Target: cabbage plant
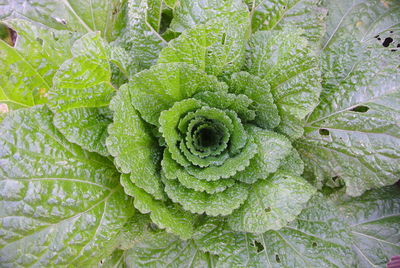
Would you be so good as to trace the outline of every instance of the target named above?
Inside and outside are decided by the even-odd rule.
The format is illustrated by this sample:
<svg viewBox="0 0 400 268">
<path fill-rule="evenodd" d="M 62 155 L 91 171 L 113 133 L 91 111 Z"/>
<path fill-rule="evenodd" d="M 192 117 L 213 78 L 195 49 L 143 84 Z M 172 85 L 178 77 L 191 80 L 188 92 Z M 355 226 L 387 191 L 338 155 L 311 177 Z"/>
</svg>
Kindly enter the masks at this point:
<svg viewBox="0 0 400 268">
<path fill-rule="evenodd" d="M 0 7 L 0 237 L 0 262 L 2 267 L 384 267 L 392 257 L 400 254 L 400 187 L 400 123 L 400 2 L 393 0 L 200 0 L 72 0 L 66 1 L 44 0 L 21 1 L 7 0 Z"/>
</svg>

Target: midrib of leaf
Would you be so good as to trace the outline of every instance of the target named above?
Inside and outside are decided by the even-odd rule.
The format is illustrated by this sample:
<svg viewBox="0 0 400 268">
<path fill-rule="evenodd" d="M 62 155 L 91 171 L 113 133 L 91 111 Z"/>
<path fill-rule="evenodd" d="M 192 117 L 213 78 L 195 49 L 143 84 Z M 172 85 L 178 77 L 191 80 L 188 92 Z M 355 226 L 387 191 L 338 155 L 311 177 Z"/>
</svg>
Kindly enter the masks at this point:
<svg viewBox="0 0 400 268">
<path fill-rule="evenodd" d="M 309 261 L 305 259 L 301 253 L 288 241 L 285 238 L 279 231 L 272 231 L 275 233 L 280 237 L 281 237 L 281 238 L 285 243 L 286 244 L 291 248 L 292 248 L 295 253 L 303 260 L 307 263 L 309 263 Z"/>
<path fill-rule="evenodd" d="M 298 0 L 292 7 L 288 8 L 287 5 L 288 1 L 286 1 L 285 6 L 287 7 L 284 12 L 283 12 L 278 20 L 273 26 L 270 30 L 274 30 L 274 29 L 281 21 L 289 10 L 296 6 L 300 1 L 301 3 L 301 0 Z"/>
<path fill-rule="evenodd" d="M 388 218 L 394 217 L 398 217 L 400 216 L 400 212 L 399 214 L 394 214 L 386 215 L 382 217 L 377 218 L 372 220 L 369 220 L 357 223 L 353 225 L 350 226 L 353 227 L 361 225 L 375 222 Z"/>
<path fill-rule="evenodd" d="M 19 178 L 13 178 L 8 180 L 27 181 L 64 181 L 81 183 L 86 184 L 94 185 L 107 190 L 109 191 L 113 190 L 110 188 L 105 186 L 91 181 L 87 181 L 79 179 L 73 178 L 57 178 L 39 177 L 25 177 L 27 178 L 21 177 L 17 177 Z"/>
<path fill-rule="evenodd" d="M 336 33 L 342 24 L 346 17 L 356 5 L 354 4 L 354 0 L 352 0 L 352 4 L 350 8 L 346 11 L 340 20 L 338 24 L 335 28 L 331 35 L 329 37 L 327 41 L 323 46 L 321 50 L 321 54 L 329 44 L 331 41 L 333 37 Z"/>
<path fill-rule="evenodd" d="M 388 244 L 393 246 L 398 247 L 400 248 L 400 245 L 397 245 L 391 242 L 383 240 L 373 236 L 362 233 L 355 231 L 350 231 L 353 233 L 357 235 L 366 237 L 371 239 L 376 240 L 380 242 Z"/>
<path fill-rule="evenodd" d="M 368 260 L 370 259 L 366 256 L 364 254 L 360 248 L 354 243 L 353 244 L 353 245 L 360 253 L 365 259 L 372 267 L 378 267 L 377 265 L 373 264 L 371 260 Z"/>
<path fill-rule="evenodd" d="M 266 243 L 264 235 L 261 235 L 262 240 L 264 248 L 264 254 L 268 263 L 268 267 L 272 267 L 269 257 L 267 250 L 267 243 Z"/>
<path fill-rule="evenodd" d="M 93 8 L 93 6 L 92 1 L 94 0 L 89 0 L 90 9 L 91 13 L 91 17 L 93 26 L 94 29 L 92 30 L 96 31 L 97 29 L 94 17 Z"/>
<path fill-rule="evenodd" d="M 80 17 L 72 7 L 69 1 L 71 0 L 62 0 L 62 1 L 70 10 L 73 14 L 78 20 L 81 24 L 88 32 L 92 32 L 93 31 L 86 23 L 83 19 L 83 18 Z"/>
<path fill-rule="evenodd" d="M 82 215 L 92 210 L 104 202 L 106 202 L 112 194 L 114 194 L 120 187 L 120 185 L 117 185 L 106 197 L 95 204 L 91 207 L 84 211 L 80 212 L 77 214 L 67 218 L 63 219 L 59 222 L 50 224 L 41 229 L 35 230 L 30 234 L 19 239 L 11 241 L 9 244 L 5 245 L 2 249 L 3 250 L 13 243 L 24 240 L 40 232 L 42 232 L 50 228 L 64 223 L 70 220 L 75 220 L 73 219 L 78 218 Z M 51 248 L 47 247 L 46 250 L 47 251 Z"/>
<path fill-rule="evenodd" d="M 2 87 L 0 87 L 1 92 L 2 92 L 5 97 L 5 99 L 0 99 L 0 102 L 4 101 L 12 103 L 23 106 L 26 108 L 31 107 L 28 105 L 23 103 L 17 102 L 13 100 L 10 99 L 4 90 L 4 88 Z"/>
<path fill-rule="evenodd" d="M 362 102 L 346 107 L 338 111 L 336 111 L 332 113 L 317 119 L 311 122 L 306 123 L 306 127 L 313 127 L 312 124 L 313 124 L 320 121 L 335 115 L 340 113 L 345 112 L 363 104 L 366 104 L 380 99 L 378 98 L 381 98 L 394 93 L 397 93 L 398 89 L 396 89 L 389 91 L 384 93 L 384 94 L 371 98 L 373 99 L 366 100 Z"/>
</svg>

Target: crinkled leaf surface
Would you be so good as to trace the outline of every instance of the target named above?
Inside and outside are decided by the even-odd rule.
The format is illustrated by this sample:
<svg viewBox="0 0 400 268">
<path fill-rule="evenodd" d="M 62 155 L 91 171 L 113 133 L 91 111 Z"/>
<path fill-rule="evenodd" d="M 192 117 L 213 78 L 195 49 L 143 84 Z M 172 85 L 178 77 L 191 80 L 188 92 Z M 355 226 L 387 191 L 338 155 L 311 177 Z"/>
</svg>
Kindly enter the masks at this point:
<svg viewBox="0 0 400 268">
<path fill-rule="evenodd" d="M 110 101 L 116 90 L 111 83 L 110 55 L 106 44 L 98 33 L 88 33 L 73 44 L 72 51 L 74 57 L 68 60 L 61 65 L 54 78 L 54 86 L 49 93 L 49 104 L 52 110 L 55 114 L 54 123 L 59 130 L 65 135 L 68 140 L 81 146 L 87 150 L 105 155 L 109 154 L 105 146 L 105 140 L 107 136 L 107 126 L 111 123 L 112 119 L 111 113 L 108 107 Z"/>
<path fill-rule="evenodd" d="M 22 20 L 9 20 L 2 26 L 9 27 L 15 31 L 17 36 L 16 42 L 13 46 L 0 39 L 0 108 L 0 117 L 9 111 L 47 102 L 47 93 L 53 84 L 52 79 L 60 64 L 65 60 L 71 56 L 70 48 L 71 46 L 72 35 L 62 31 L 50 32 Z"/>
<path fill-rule="evenodd" d="M 246 7 L 241 0 L 227 0 L 229 1 L 217 0 L 193 1 L 190 0 L 180 0 L 178 4 L 174 7 L 173 18 L 171 22 L 170 29 L 176 32 L 182 32 L 188 29 L 190 29 L 200 24 L 204 24 L 213 19 L 218 18 L 226 18 L 239 11 L 244 12 L 246 11 Z"/>
<path fill-rule="evenodd" d="M 146 69 L 155 64 L 161 49 L 166 46 L 167 42 L 162 38 L 158 31 L 152 26 L 157 26 L 159 27 L 161 11 L 163 11 L 159 5 L 163 2 L 160 0 L 129 0 L 127 5 L 126 24 L 123 33 L 116 41 L 117 44 L 124 48 L 130 53 L 131 63 L 136 69 L 138 71 Z M 158 14 L 155 13 L 158 9 Z"/>
<path fill-rule="evenodd" d="M 249 59 L 247 65 L 249 72 L 262 78 L 270 84 L 275 103 L 278 108 L 281 119 L 281 125 L 301 125 L 301 120 L 305 118 L 314 108 L 318 102 L 321 89 L 319 63 L 318 59 L 310 47 L 306 39 L 301 36 L 301 30 L 287 29 L 279 31 L 260 31 L 255 33 L 251 38 L 248 52 Z M 302 133 L 301 127 L 296 133 L 288 131 L 283 127 L 277 129 L 294 138 L 300 137 Z"/>
<path fill-rule="evenodd" d="M 97 31 L 101 31 L 103 37 L 109 40 L 114 39 L 121 29 L 120 21 L 119 17 L 122 15 L 124 0 L 64 0 L 60 1 L 46 0 L 35 0 L 31 1 L 21 0 L 4 0 L 0 12 L 0 18 L 9 16 L 23 18 L 30 20 L 36 23 L 44 25 L 52 29 L 75 31 L 82 33 Z"/>
<path fill-rule="evenodd" d="M 296 27 L 305 30 L 301 35 L 305 37 L 312 43 L 314 43 L 318 46 L 322 37 L 325 32 L 325 19 L 327 12 L 327 10 L 319 6 L 319 0 L 247 0 L 251 9 L 252 21 L 252 28 L 254 32 L 258 30 L 280 30 L 285 27 Z"/>
<path fill-rule="evenodd" d="M 344 78 L 339 71 L 336 80 L 340 81 L 339 85 L 334 87 L 329 79 L 325 91 L 322 95 L 320 104 L 308 119 L 305 137 L 299 140 L 297 147 L 308 167 L 315 175 L 317 182 L 323 181 L 333 178 L 345 180 L 347 194 L 355 196 L 361 195 L 365 190 L 395 183 L 399 179 L 400 169 L 399 163 L 400 151 L 400 134 L 398 104 L 400 100 L 400 73 L 398 67 L 400 60 L 396 54 L 382 49 L 367 49 L 359 47 L 353 59 L 356 63 Z M 340 64 L 341 59 L 337 59 L 333 64 Z M 348 41 L 348 48 L 355 44 Z"/>
<path fill-rule="evenodd" d="M 283 227 L 289 222 L 295 219 L 297 215 L 301 212 L 304 206 L 316 191 L 309 183 L 302 178 L 293 175 L 289 173 L 279 172 L 270 178 L 254 183 L 249 190 L 249 197 L 243 205 L 232 213 L 228 218 L 229 225 L 235 230 L 257 233 L 261 233 L 270 230 L 278 230 Z"/>
<path fill-rule="evenodd" d="M 167 110 L 172 107 L 175 102 L 189 98 L 197 93 L 205 91 L 227 91 L 227 87 L 225 83 L 219 82 L 216 78 L 205 73 L 197 69 L 193 65 L 182 63 L 171 63 L 167 64 L 157 64 L 150 69 L 141 72 L 132 78 L 129 87 L 134 107 L 138 110 L 144 120 L 154 125 L 159 126 L 159 118 L 162 111 Z"/>
<path fill-rule="evenodd" d="M 182 209 L 179 205 L 166 201 L 155 200 L 152 196 L 133 184 L 126 173 L 121 176 L 121 183 L 123 186 L 126 194 L 134 197 L 134 205 L 140 212 L 145 214 L 150 213 L 151 220 L 159 227 L 177 235 L 183 239 L 187 239 L 191 237 L 193 233 L 195 217 L 194 215 Z"/>
<path fill-rule="evenodd" d="M 176 39 L 171 41 L 161 52 L 157 63 L 163 63 L 180 62 L 189 63 L 195 65 L 198 69 L 203 70 L 209 74 L 216 75 L 231 73 L 240 69 L 244 63 L 245 47 L 248 19 L 247 12 L 235 12 L 231 16 L 212 20 L 207 23 L 196 26 L 186 31 Z"/>
<path fill-rule="evenodd" d="M 390 258 L 400 254 L 400 187 L 396 184 L 395 186 L 387 187 L 367 192 L 360 197 L 354 198 L 337 196 L 337 202 L 344 219 L 350 226 L 350 231 L 352 235 L 352 246 L 357 258 L 358 267 L 385 267 Z"/>
<path fill-rule="evenodd" d="M 130 179 L 133 183 L 158 199 L 163 199 L 163 188 L 160 175 L 160 164 L 161 150 L 156 139 L 152 137 L 151 133 L 149 128 L 139 115 L 132 105 L 130 96 L 127 85 L 123 85 L 119 90 L 117 94 L 113 99 L 110 105 L 110 109 L 114 110 L 114 120 L 108 129 L 109 136 L 106 141 L 108 149 L 111 155 L 115 157 L 114 162 L 119 169 L 124 173 L 130 173 Z"/>
<path fill-rule="evenodd" d="M 111 253 L 116 244 L 119 231 L 127 220 L 133 214 L 132 201 L 124 193 L 118 179 L 118 174 L 109 160 L 96 154 L 84 151 L 80 147 L 69 142 L 56 130 L 52 123 L 52 113 L 42 105 L 32 108 L 15 111 L 2 122 L 0 140 L 0 172 L 1 242 L 0 257 L 2 265 L 11 265 L 17 263 L 24 266 L 75 265 L 91 265 Z"/>
</svg>

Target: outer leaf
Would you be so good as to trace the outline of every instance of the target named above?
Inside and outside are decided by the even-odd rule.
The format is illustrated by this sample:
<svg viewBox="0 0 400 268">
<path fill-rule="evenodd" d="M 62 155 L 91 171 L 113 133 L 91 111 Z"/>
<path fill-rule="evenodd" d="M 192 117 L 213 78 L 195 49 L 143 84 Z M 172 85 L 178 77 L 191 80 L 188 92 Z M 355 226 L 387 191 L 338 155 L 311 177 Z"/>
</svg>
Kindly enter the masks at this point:
<svg viewBox="0 0 400 268">
<path fill-rule="evenodd" d="M 215 77 L 209 76 L 203 72 L 198 70 L 192 65 L 180 63 L 173 63 L 171 64 L 158 64 L 154 66 L 149 70 L 143 71 L 133 77 L 130 83 L 130 91 L 134 106 L 140 113 L 144 120 L 154 125 L 159 126 L 158 120 L 161 112 L 170 108 L 176 102 L 189 98 L 197 93 L 205 91 L 226 91 L 226 84 L 218 81 Z"/>
<path fill-rule="evenodd" d="M 104 259 L 99 262 L 101 263 L 97 266 L 99 267 L 104 268 L 123 268 L 125 267 L 124 263 L 125 251 L 124 251 L 120 249 L 116 249 L 111 255 Z"/>
<path fill-rule="evenodd" d="M 146 266 L 159 267 L 212 267 L 214 262 L 216 261 L 216 256 L 213 256 L 200 250 L 193 240 L 182 241 L 176 236 L 163 232 L 156 232 L 149 235 L 146 240 L 145 240 L 130 250 L 126 252 L 126 263 L 128 267 L 142 267 Z"/>
<path fill-rule="evenodd" d="M 290 141 L 283 135 L 256 127 L 248 127 L 249 135 L 253 137 L 256 145 L 257 145 L 257 153 L 250 161 L 250 165 L 243 170 L 238 172 L 233 178 L 246 183 L 253 183 L 259 179 L 264 179 L 268 178 L 269 174 L 275 173 L 283 160 L 288 156 L 292 148 Z"/>
<path fill-rule="evenodd" d="M 157 199 L 161 199 L 164 197 L 160 174 L 160 166 L 161 150 L 156 139 L 152 137 L 149 126 L 142 120 L 137 112 L 132 105 L 128 87 L 125 85 L 119 89 L 119 91 L 110 104 L 110 109 L 114 110 L 114 120 L 113 124 L 109 126 L 108 130 L 109 136 L 106 141 L 108 149 L 111 155 L 115 157 L 114 162 L 119 169 L 124 173 L 130 173 L 130 180 L 136 185 L 152 195 Z"/>
<path fill-rule="evenodd" d="M 9 111 L 47 102 L 47 93 L 53 84 L 52 79 L 58 67 L 63 61 L 71 56 L 70 50 L 72 35 L 65 32 L 57 31 L 53 33 L 46 31 L 42 28 L 37 27 L 26 21 L 20 20 L 10 20 L 5 23 L 15 31 L 18 37 L 14 47 L 0 39 L 0 71 L 2 74 L 0 77 L 0 99 L 1 111 L 5 113 Z"/>
<path fill-rule="evenodd" d="M 154 200 L 152 196 L 136 186 L 130 180 L 128 175 L 124 174 L 121 177 L 121 183 L 124 187 L 125 193 L 134 197 L 134 205 L 140 212 L 145 214 L 150 213 L 150 217 L 155 224 L 159 227 L 180 236 L 183 239 L 189 239 L 193 234 L 193 226 L 195 219 L 194 215 L 184 210 L 178 205 L 160 201 Z"/>
<path fill-rule="evenodd" d="M 327 7 L 329 11 L 329 15 L 326 22 L 327 30 L 324 39 L 324 44 L 323 49 L 327 49 L 333 44 L 341 42 L 341 38 L 350 38 L 361 42 L 364 44 L 382 44 L 385 38 L 379 41 L 379 36 L 388 34 L 392 37 L 396 39 L 396 34 L 398 37 L 400 23 L 399 19 L 400 13 L 400 3 L 397 1 L 376 1 L 364 0 L 352 1 L 340 0 L 335 2 L 324 0 L 323 5 Z M 397 42 L 390 45 L 394 48 Z"/>
<path fill-rule="evenodd" d="M 97 31 L 102 31 L 102 36 L 109 40 L 113 40 L 120 30 L 118 29 L 119 23 L 118 18 L 121 14 L 125 0 L 70 0 L 66 1 L 36 0 L 29 1 L 21 0 L 6 0 L 2 2 L 2 7 L 0 11 L 0 18 L 9 16 L 25 18 L 53 29 L 75 31 L 82 33 Z"/>
<path fill-rule="evenodd" d="M 319 7 L 319 0 L 253 0 L 251 1 L 252 27 L 253 31 L 261 30 L 280 30 L 283 28 L 288 26 L 300 28 L 305 30 L 302 35 L 307 38 L 310 42 L 319 45 L 321 39 L 325 32 L 325 22 L 324 20 L 327 13 L 326 9 Z"/>
<path fill-rule="evenodd" d="M 301 37 L 301 31 L 287 29 L 280 31 L 261 31 L 254 34 L 250 42 L 248 68 L 250 73 L 259 76 L 268 81 L 271 86 L 271 91 L 280 114 L 282 121 L 280 125 L 296 125 L 316 106 L 321 89 L 320 80 L 319 64 L 317 59 L 309 47 L 307 40 Z M 292 133 L 282 128 L 277 128 L 293 138 L 301 136 L 301 133 Z"/>
<path fill-rule="evenodd" d="M 352 246 L 357 258 L 357 267 L 385 267 L 391 257 L 400 254 L 400 237 L 399 233 L 400 227 L 400 190 L 398 186 L 392 186 L 383 188 L 365 193 L 362 197 L 352 198 L 339 196 L 337 202 L 343 217 L 350 226 L 350 230 L 353 237 Z"/>
<path fill-rule="evenodd" d="M 106 45 L 98 33 L 89 33 L 74 43 L 72 50 L 74 57 L 63 63 L 54 78 L 54 86 L 49 94 L 50 101 L 49 105 L 55 114 L 54 122 L 56 126 L 66 137 L 70 141 L 76 143 L 85 149 L 90 151 L 99 153 L 103 155 L 109 155 L 105 145 L 105 141 L 107 134 L 107 127 L 111 122 L 111 114 L 107 107 L 111 98 L 114 94 L 115 90 L 111 83 L 111 71 L 109 63 L 110 59 Z"/>
<path fill-rule="evenodd" d="M 165 191 L 171 200 L 182 205 L 183 208 L 191 212 L 199 214 L 206 213 L 207 215 L 214 216 L 222 215 L 223 216 L 231 214 L 233 210 L 237 209 L 247 198 L 248 194 L 247 186 L 238 183 L 221 192 L 210 194 L 203 192 L 199 192 L 185 187 L 175 180 L 165 180 Z"/>
<path fill-rule="evenodd" d="M 309 118 L 307 125 L 307 136 L 300 140 L 297 146 L 309 169 L 315 173 L 317 181 L 323 181 L 332 178 L 341 178 L 346 183 L 346 192 L 350 195 L 357 196 L 369 189 L 392 184 L 398 180 L 400 172 L 398 161 L 400 154 L 400 128 L 398 122 L 400 114 L 397 105 L 400 99 L 400 73 L 397 67 L 400 62 L 397 56 L 388 51 L 359 49 L 362 53 L 355 65 L 345 78 L 340 79 L 341 73 L 337 79 L 341 83 L 336 87 L 331 87 L 323 96 L 320 104 Z"/>
<path fill-rule="evenodd" d="M 249 197 L 243 205 L 229 216 L 229 224 L 234 230 L 241 231 L 260 233 L 270 230 L 278 230 L 297 217 L 303 208 L 305 203 L 309 200 L 316 190 L 302 178 L 286 173 L 281 172 L 276 174 L 269 179 L 260 181 L 254 184 L 249 191 Z"/>
<path fill-rule="evenodd" d="M 33 108 L 16 111 L 4 120 L 1 126 L 0 144 L 0 184 L 1 238 L 0 260 L 3 265 L 11 265 L 17 263 L 24 266 L 75 265 L 89 266 L 111 253 L 116 245 L 119 231 L 133 211 L 131 201 L 124 193 L 118 182 L 118 174 L 109 160 L 98 155 L 84 151 L 78 146 L 70 143 L 52 126 L 52 113 L 45 107 L 40 106 Z"/>
<path fill-rule="evenodd" d="M 211 21 L 206 24 L 199 25 L 185 32 L 176 39 L 170 42 L 167 47 L 161 51 L 158 63 L 166 63 L 179 62 L 194 64 L 198 69 L 203 70 L 207 73 L 213 75 L 219 75 L 234 72 L 240 70 L 244 62 L 244 57 L 248 18 L 247 13 L 241 12 L 237 13 L 224 19 L 216 19 Z"/>
<path fill-rule="evenodd" d="M 200 24 L 204 24 L 213 19 L 218 18 L 225 18 L 233 15 L 238 12 L 247 12 L 246 6 L 245 6 L 242 1 L 236 0 L 230 0 L 226 1 L 218 0 L 194 1 L 186 0 L 180 0 L 178 5 L 176 5 L 170 27 L 171 30 L 177 32 L 182 32 L 186 30 L 190 29 Z"/>
<path fill-rule="evenodd" d="M 161 49 L 166 46 L 166 42 L 159 34 L 154 26 L 159 26 L 160 22 L 160 8 L 161 0 L 128 0 L 127 16 L 127 20 L 124 32 L 116 42 L 119 45 L 127 50 L 130 54 L 132 58 L 131 60 L 131 64 L 136 67 L 137 71 L 146 69 L 155 64 Z"/>
<path fill-rule="evenodd" d="M 354 267 L 354 255 L 351 248 L 351 239 L 347 230 L 347 226 L 337 213 L 336 208 L 331 202 L 320 196 L 315 196 L 309 203 L 297 219 L 284 228 L 278 231 L 269 231 L 259 236 L 257 239 L 261 244 L 262 252 L 259 253 L 264 263 L 271 267 Z"/>
</svg>

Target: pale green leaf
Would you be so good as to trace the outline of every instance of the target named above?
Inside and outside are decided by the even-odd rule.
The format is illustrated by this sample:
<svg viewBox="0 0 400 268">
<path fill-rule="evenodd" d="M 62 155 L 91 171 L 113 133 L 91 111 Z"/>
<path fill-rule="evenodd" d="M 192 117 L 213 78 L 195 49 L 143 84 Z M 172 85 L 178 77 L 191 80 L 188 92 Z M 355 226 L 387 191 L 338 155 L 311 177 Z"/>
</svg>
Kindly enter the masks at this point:
<svg viewBox="0 0 400 268">
<path fill-rule="evenodd" d="M 56 264 L 62 266 L 67 265 L 88 266 L 92 265 L 111 253 L 116 246 L 119 231 L 134 211 L 132 200 L 125 195 L 118 179 L 119 175 L 109 160 L 96 154 L 83 151 L 80 147 L 69 142 L 56 130 L 52 123 L 52 113 L 42 105 L 29 109 L 22 109 L 11 114 L 2 122 L 0 140 L 0 181 L 1 241 L 0 258 L 2 265 L 49 266 Z"/>
</svg>

